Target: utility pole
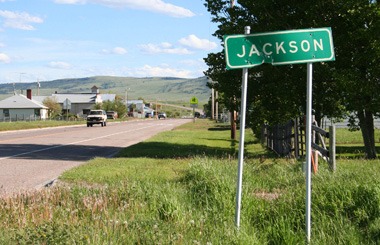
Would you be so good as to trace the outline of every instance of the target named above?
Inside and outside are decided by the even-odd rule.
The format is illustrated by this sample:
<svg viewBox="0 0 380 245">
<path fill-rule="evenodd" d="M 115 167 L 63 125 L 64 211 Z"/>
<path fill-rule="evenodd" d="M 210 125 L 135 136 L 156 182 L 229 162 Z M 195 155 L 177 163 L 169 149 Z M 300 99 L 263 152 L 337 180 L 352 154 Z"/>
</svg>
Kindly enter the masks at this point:
<svg viewBox="0 0 380 245">
<path fill-rule="evenodd" d="M 158 119 L 158 106 L 157 102 L 158 104 L 157 99 L 156 97 L 156 104 L 155 102 L 156 108 L 156 114 L 155 118 Z"/>
<path fill-rule="evenodd" d="M 235 110 L 233 109 L 231 112 L 231 116 L 229 117 L 231 117 L 230 121 L 231 125 L 231 139 L 236 140 L 236 124 L 237 114 Z M 232 99 L 232 100 L 233 105 L 231 106 L 235 107 L 236 105 L 236 99 L 235 95 Z"/>
<path fill-rule="evenodd" d="M 23 74 L 27 74 L 25 73 L 19 73 L 19 83 L 21 83 L 21 77 Z M 16 93 L 15 82 L 13 82 L 14 95 L 16 95 Z"/>
<path fill-rule="evenodd" d="M 213 121 L 214 119 L 214 107 L 215 109 L 214 104 L 214 88 L 212 88 L 211 91 L 212 95 L 211 96 L 212 103 L 211 108 L 211 117 Z"/>
<path fill-rule="evenodd" d="M 129 114 L 128 99 L 128 92 L 130 89 L 131 88 L 126 88 L 125 93 L 125 101 L 127 113 L 127 117 Z"/>
<path fill-rule="evenodd" d="M 40 87 L 40 83 L 38 79 L 37 80 L 37 96 L 39 96 Z"/>
<path fill-rule="evenodd" d="M 235 109 L 231 110 L 230 120 L 231 126 L 231 139 L 236 140 L 236 117 L 237 115 Z M 236 98 L 234 95 L 232 99 L 231 97 L 232 103 L 232 108 L 235 108 L 236 104 Z M 235 4 L 235 0 L 231 0 L 231 8 L 233 8 Z"/>
<path fill-rule="evenodd" d="M 128 103 L 128 92 L 130 89 L 131 88 L 126 88 L 125 93 L 125 100 L 126 106 Z"/>
<path fill-rule="evenodd" d="M 219 107 L 218 100 L 218 91 L 215 91 L 215 108 L 216 114 L 215 112 L 216 116 L 216 121 L 217 123 L 219 118 L 218 107 Z"/>
</svg>

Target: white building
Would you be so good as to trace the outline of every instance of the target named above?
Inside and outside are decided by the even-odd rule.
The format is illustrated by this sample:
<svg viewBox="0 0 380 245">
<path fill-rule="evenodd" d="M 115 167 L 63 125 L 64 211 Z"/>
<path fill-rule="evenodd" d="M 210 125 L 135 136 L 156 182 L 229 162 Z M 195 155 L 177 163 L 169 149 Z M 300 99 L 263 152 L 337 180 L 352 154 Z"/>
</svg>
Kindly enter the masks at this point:
<svg viewBox="0 0 380 245">
<path fill-rule="evenodd" d="M 98 89 L 95 85 L 91 89 L 91 93 L 55 93 L 50 96 L 34 96 L 34 99 L 43 104 L 43 100 L 49 97 L 55 100 L 61 107 L 64 113 L 68 112 L 67 113 L 75 115 L 79 117 L 84 117 L 91 111 L 89 110 L 94 109 L 96 104 L 100 104 L 104 101 L 114 101 L 116 96 L 115 94 L 100 94 Z"/>
<path fill-rule="evenodd" d="M 27 96 L 19 94 L 16 94 L 4 100 L 0 101 L 0 120 L 14 121 L 25 120 L 38 120 L 42 119 L 43 120 L 48 117 L 48 108 L 38 101 L 32 99 L 31 94 L 31 90 L 27 90 Z"/>
</svg>

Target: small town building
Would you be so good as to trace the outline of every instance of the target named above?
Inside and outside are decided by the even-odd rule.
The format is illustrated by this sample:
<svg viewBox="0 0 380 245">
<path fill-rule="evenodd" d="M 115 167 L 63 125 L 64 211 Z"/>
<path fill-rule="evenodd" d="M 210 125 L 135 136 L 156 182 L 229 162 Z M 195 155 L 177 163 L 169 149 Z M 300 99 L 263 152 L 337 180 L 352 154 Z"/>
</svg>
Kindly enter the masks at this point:
<svg viewBox="0 0 380 245">
<path fill-rule="evenodd" d="M 60 93 L 56 93 L 49 96 L 44 96 L 44 98 L 35 98 L 39 100 L 43 99 L 42 100 L 41 103 L 46 97 L 50 97 L 59 103 L 61 107 L 64 114 L 67 113 L 81 117 L 88 114 L 91 109 L 94 109 L 95 104 L 100 103 L 102 102 L 101 97 L 97 94 L 80 94 L 66 93 L 58 94 Z"/>
<path fill-rule="evenodd" d="M 45 120 L 48 116 L 48 108 L 38 101 L 33 99 L 32 96 L 31 90 L 27 90 L 27 96 L 20 94 L 15 94 L 10 97 L 0 101 L 0 120 L 12 121 L 29 120 Z"/>
<path fill-rule="evenodd" d="M 115 94 L 99 94 L 99 88 L 94 85 L 91 89 L 91 93 L 60 93 L 56 92 L 50 96 L 35 96 L 34 99 L 43 103 L 43 100 L 49 97 L 53 99 L 59 103 L 61 107 L 64 114 L 68 113 L 69 114 L 75 115 L 78 117 L 85 117 L 89 113 L 91 109 L 94 109 L 96 104 L 100 104 L 104 101 L 114 101 L 116 96 Z"/>
</svg>

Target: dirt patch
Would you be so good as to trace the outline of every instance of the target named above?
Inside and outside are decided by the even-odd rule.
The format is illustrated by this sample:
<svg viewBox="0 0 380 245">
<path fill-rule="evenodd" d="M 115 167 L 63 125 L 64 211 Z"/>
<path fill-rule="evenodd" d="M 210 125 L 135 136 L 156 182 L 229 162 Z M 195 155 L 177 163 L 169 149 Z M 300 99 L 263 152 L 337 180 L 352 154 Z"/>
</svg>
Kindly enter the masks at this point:
<svg viewBox="0 0 380 245">
<path fill-rule="evenodd" d="M 263 191 L 256 191 L 258 192 L 254 192 L 253 195 L 258 198 L 266 200 L 271 201 L 278 199 L 281 195 L 280 191 L 269 192 Z"/>
</svg>

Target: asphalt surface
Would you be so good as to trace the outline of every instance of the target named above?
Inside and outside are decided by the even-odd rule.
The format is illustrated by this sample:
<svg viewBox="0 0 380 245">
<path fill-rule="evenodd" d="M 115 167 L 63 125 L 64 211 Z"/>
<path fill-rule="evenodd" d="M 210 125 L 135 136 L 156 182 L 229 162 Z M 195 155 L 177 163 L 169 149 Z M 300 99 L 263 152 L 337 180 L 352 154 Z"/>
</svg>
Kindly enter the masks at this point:
<svg viewBox="0 0 380 245">
<path fill-rule="evenodd" d="M 5 132 L 0 133 L 0 197 L 30 191 L 37 190 L 52 183 L 56 179 L 66 170 L 78 166 L 95 157 L 112 157 L 121 149 L 145 140 L 160 132 L 170 130 L 191 120 L 186 119 L 167 119 L 165 120 L 142 120 L 138 121 L 107 123 L 107 127 L 102 127 L 98 124 L 91 127 L 84 125 L 43 129 Z"/>
</svg>

